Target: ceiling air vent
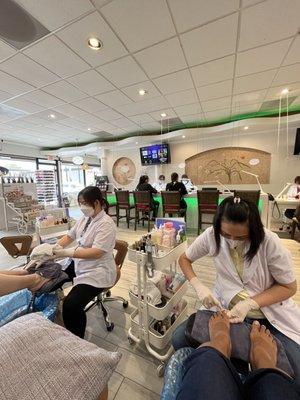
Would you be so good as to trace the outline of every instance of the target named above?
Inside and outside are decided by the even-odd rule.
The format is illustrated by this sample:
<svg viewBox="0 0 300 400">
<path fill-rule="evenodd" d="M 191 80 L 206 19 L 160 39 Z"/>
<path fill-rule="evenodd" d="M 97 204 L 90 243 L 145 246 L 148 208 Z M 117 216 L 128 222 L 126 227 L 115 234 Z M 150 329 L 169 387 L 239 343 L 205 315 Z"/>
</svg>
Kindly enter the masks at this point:
<svg viewBox="0 0 300 400">
<path fill-rule="evenodd" d="M 90 134 L 98 138 L 99 139 L 103 140 L 104 139 L 109 139 L 113 137 L 113 134 L 111 134 L 105 131 L 101 131 L 97 132 L 90 132 Z"/>
<path fill-rule="evenodd" d="M 261 106 L 259 111 L 276 110 L 280 109 L 279 108 L 279 104 L 280 100 L 279 99 L 275 99 L 277 100 L 274 100 L 263 102 Z M 298 96 L 288 97 L 288 105 L 290 106 L 296 98 Z M 282 109 L 283 108 L 285 108 L 287 104 L 286 98 L 283 98 L 281 102 Z"/>
<path fill-rule="evenodd" d="M 49 32 L 44 26 L 13 0 L 1 0 L 0 25 L 0 38 L 17 49 L 21 49 L 48 34 Z"/>
</svg>

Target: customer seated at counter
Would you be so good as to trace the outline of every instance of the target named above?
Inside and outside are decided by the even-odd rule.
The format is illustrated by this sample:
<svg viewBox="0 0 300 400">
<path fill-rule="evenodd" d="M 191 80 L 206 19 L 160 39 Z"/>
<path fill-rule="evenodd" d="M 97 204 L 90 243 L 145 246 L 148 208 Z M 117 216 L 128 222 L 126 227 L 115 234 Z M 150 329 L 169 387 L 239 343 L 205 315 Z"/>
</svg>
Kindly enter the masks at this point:
<svg viewBox="0 0 300 400">
<path fill-rule="evenodd" d="M 181 182 L 185 185 L 187 192 L 191 192 L 195 190 L 197 190 L 197 188 L 193 183 L 191 180 L 192 179 L 189 179 L 187 174 L 183 174 L 181 178 Z"/>
<path fill-rule="evenodd" d="M 158 181 L 153 184 L 153 187 L 159 192 L 164 191 L 166 190 L 166 186 L 165 177 L 164 175 L 160 175 Z"/>
<path fill-rule="evenodd" d="M 187 190 L 185 186 L 182 182 L 179 182 L 179 177 L 178 173 L 174 172 L 171 175 L 171 182 L 168 183 L 166 187 L 166 191 L 179 191 L 181 196 L 180 204 L 182 209 L 186 209 L 187 207 L 187 205 L 184 199 L 183 198 L 184 195 L 188 194 Z"/>
<path fill-rule="evenodd" d="M 158 192 L 149 182 L 149 177 L 146 175 L 142 175 L 139 180 L 139 182 L 136 188 L 137 191 L 149 191 L 151 194 L 151 204 L 153 212 L 153 218 L 155 219 L 157 216 L 159 206 L 159 202 L 153 199 L 153 194 L 155 194 Z"/>
</svg>

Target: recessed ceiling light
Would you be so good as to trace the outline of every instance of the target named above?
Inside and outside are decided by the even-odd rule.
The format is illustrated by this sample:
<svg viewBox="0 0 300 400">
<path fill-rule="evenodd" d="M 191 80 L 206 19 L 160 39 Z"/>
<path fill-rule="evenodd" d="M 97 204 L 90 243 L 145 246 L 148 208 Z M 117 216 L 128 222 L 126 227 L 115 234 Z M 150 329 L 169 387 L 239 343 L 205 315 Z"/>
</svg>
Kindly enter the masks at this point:
<svg viewBox="0 0 300 400">
<path fill-rule="evenodd" d="M 93 37 L 88 39 L 88 45 L 91 49 L 96 50 L 98 50 L 102 48 L 102 44 L 100 40 L 97 38 Z"/>
<path fill-rule="evenodd" d="M 162 118 L 166 117 L 167 115 L 167 114 L 163 112 L 163 113 L 160 114 Z"/>
<path fill-rule="evenodd" d="M 140 89 L 139 91 L 139 95 L 142 96 L 143 96 L 147 93 L 145 89 Z"/>
<path fill-rule="evenodd" d="M 289 89 L 287 88 L 286 88 L 282 90 L 281 93 L 283 95 L 284 95 L 289 93 Z"/>
<path fill-rule="evenodd" d="M 135 144 L 138 144 L 138 142 L 135 142 Z"/>
<path fill-rule="evenodd" d="M 244 130 L 248 130 L 249 128 L 249 126 L 245 126 L 244 129 Z"/>
<path fill-rule="evenodd" d="M 183 135 L 182 134 L 182 138 L 185 138 L 187 136 Z"/>
<path fill-rule="evenodd" d="M 89 131 L 91 131 L 91 128 L 86 129 Z"/>
<path fill-rule="evenodd" d="M 52 119 L 56 119 L 56 118 L 55 114 L 49 114 L 48 117 Z"/>
</svg>

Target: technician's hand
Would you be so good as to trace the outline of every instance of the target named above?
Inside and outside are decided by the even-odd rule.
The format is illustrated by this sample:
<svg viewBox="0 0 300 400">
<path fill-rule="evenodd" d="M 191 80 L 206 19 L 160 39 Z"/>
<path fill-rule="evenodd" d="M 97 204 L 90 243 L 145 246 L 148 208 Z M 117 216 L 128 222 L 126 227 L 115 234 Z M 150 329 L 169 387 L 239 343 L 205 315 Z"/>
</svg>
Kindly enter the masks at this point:
<svg viewBox="0 0 300 400">
<path fill-rule="evenodd" d="M 259 306 L 253 299 L 249 298 L 246 298 L 248 299 L 238 302 L 230 311 L 226 312 L 229 317 L 230 321 L 230 323 L 239 323 L 243 322 L 247 315 L 249 311 L 254 310 L 259 310 Z"/>
<path fill-rule="evenodd" d="M 209 309 L 213 307 L 217 307 L 222 310 L 222 307 L 220 303 L 213 295 L 209 288 L 202 284 L 200 280 L 196 277 L 193 277 L 190 281 L 191 284 L 195 290 L 199 298 L 199 299 L 205 308 Z"/>
<path fill-rule="evenodd" d="M 73 258 L 75 253 L 76 247 L 68 248 L 65 249 L 58 245 L 61 248 L 53 248 L 53 254 L 54 254 L 56 258 L 64 258 L 68 257 Z"/>
</svg>

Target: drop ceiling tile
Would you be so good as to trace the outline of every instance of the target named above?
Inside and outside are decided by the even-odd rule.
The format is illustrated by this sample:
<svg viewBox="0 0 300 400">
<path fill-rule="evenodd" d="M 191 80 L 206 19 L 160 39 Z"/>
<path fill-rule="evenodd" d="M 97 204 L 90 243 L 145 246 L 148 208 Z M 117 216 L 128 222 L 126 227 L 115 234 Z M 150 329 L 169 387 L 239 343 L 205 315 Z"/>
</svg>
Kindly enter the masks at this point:
<svg viewBox="0 0 300 400">
<path fill-rule="evenodd" d="M 65 81 L 60 81 L 43 88 L 43 92 L 44 91 L 53 95 L 67 102 L 73 102 L 75 101 L 86 97 L 86 94 L 83 93 L 73 86 L 67 82 Z"/>
<path fill-rule="evenodd" d="M 58 107 L 54 107 L 53 110 L 56 110 L 61 112 L 69 117 L 77 117 L 83 115 L 87 115 L 87 112 L 81 109 L 70 104 L 65 104 Z"/>
<path fill-rule="evenodd" d="M 96 128 L 102 125 L 105 121 L 104 121 L 100 118 L 97 117 L 98 113 L 95 115 L 90 115 L 90 114 L 83 116 L 77 117 L 76 119 L 81 122 L 87 125 L 87 127 L 96 127 Z"/>
<path fill-rule="evenodd" d="M 156 122 L 155 121 L 151 122 L 143 123 L 142 126 L 143 130 L 150 131 L 155 131 L 160 132 L 161 127 L 159 122 Z"/>
<path fill-rule="evenodd" d="M 173 118 L 177 118 L 177 114 L 175 113 L 173 109 L 166 109 L 164 108 L 151 113 L 150 114 L 154 120 L 161 122 L 162 121 L 164 126 L 167 126 L 168 124 L 168 119 Z M 164 113 L 168 116 L 162 118 L 161 114 Z"/>
<path fill-rule="evenodd" d="M 95 96 L 96 99 L 111 107 L 120 106 L 126 104 L 132 103 L 132 100 L 119 90 L 116 90 L 109 92 Z"/>
<path fill-rule="evenodd" d="M 209 100 L 217 98 L 225 97 L 231 95 L 232 85 L 232 80 L 228 80 L 214 84 L 199 87 L 197 90 L 200 100 L 201 101 Z"/>
<path fill-rule="evenodd" d="M 99 101 L 93 98 L 89 97 L 81 100 L 74 103 L 74 107 L 75 106 L 82 109 L 87 112 L 92 113 L 97 112 L 106 109 L 108 107 Z"/>
<path fill-rule="evenodd" d="M 234 61 L 234 56 L 228 56 L 218 60 L 213 61 L 197 66 L 191 68 L 191 72 L 196 86 L 198 87 L 210 84 L 211 83 L 220 82 L 229 79 L 233 79 Z"/>
<path fill-rule="evenodd" d="M 0 71 L 0 90 L 1 90 L 5 91 L 14 95 L 18 95 L 29 91 L 34 89 L 34 87 L 33 86 L 21 81 L 20 80 Z"/>
<path fill-rule="evenodd" d="M 183 116 L 194 114 L 198 114 L 200 115 L 202 114 L 201 107 L 199 103 L 195 103 L 193 104 L 185 105 L 177 107 L 174 107 L 174 109 L 177 114 L 180 118 Z"/>
<path fill-rule="evenodd" d="M 269 88 L 267 94 L 266 99 L 276 99 L 280 98 L 283 87 L 282 85 Z M 285 87 L 289 89 L 289 96 L 294 96 L 300 94 L 300 76 L 298 82 L 291 83 L 286 85 Z"/>
<path fill-rule="evenodd" d="M 54 30 L 75 19 L 89 11 L 93 10 L 93 6 L 90 1 L 82 0 L 62 0 L 51 0 L 50 2 L 46 1 L 26 0 L 17 0 L 15 1 L 25 9 L 46 27 L 50 30 Z"/>
<path fill-rule="evenodd" d="M 159 77 L 153 80 L 153 81 L 158 87 L 163 94 L 167 94 L 176 92 L 178 91 L 190 89 L 194 87 L 193 82 L 191 78 L 190 73 L 188 69 L 187 69 L 180 71 Z"/>
<path fill-rule="evenodd" d="M 241 30 L 239 42 L 239 51 L 287 38 L 287 37 L 295 35 L 299 27 L 300 3 L 298 0 L 268 0 L 247 9 L 242 12 L 241 23 Z"/>
<path fill-rule="evenodd" d="M 165 98 L 161 96 L 161 97 L 152 98 L 150 99 L 135 103 L 122 106 L 121 106 L 117 108 L 119 112 L 125 116 L 130 116 L 134 115 L 143 114 L 156 111 L 165 108 L 169 108 L 169 104 Z"/>
<path fill-rule="evenodd" d="M 141 114 L 137 115 L 128 117 L 133 121 L 139 125 L 142 123 L 152 122 L 153 120 L 153 118 L 148 114 Z"/>
<path fill-rule="evenodd" d="M 267 92 L 266 88 L 265 90 L 260 90 L 247 93 L 240 94 L 233 96 L 233 107 L 238 107 L 239 104 L 250 103 L 256 103 L 260 101 L 262 102 Z"/>
<path fill-rule="evenodd" d="M 138 84 L 127 87 L 122 89 L 123 92 L 134 101 L 136 102 L 145 100 L 151 98 L 155 97 L 160 96 L 160 93 L 155 86 L 151 81 L 145 81 L 147 82 L 142 82 Z M 146 90 L 146 94 L 142 97 L 139 93 L 140 88 Z"/>
<path fill-rule="evenodd" d="M 197 93 L 196 93 L 195 89 L 190 89 L 188 90 L 182 91 L 175 93 L 169 94 L 165 96 L 168 101 L 172 107 L 184 105 L 194 103 L 198 101 Z"/>
<path fill-rule="evenodd" d="M 242 7 L 247 7 L 255 4 L 261 2 L 261 0 L 242 0 Z"/>
<path fill-rule="evenodd" d="M 108 110 L 99 111 L 97 114 L 100 118 L 108 122 L 118 119 L 123 116 L 121 114 L 111 109 L 106 109 Z"/>
<path fill-rule="evenodd" d="M 0 41 L 0 61 L 1 61 L 15 54 L 16 52 L 17 51 L 10 46 L 1 40 Z"/>
<path fill-rule="evenodd" d="M 224 110 L 219 110 L 209 111 L 204 114 L 206 121 L 211 122 L 222 119 L 230 117 L 231 113 L 230 109 L 222 109 Z"/>
<path fill-rule="evenodd" d="M 55 97 L 41 90 L 37 90 L 32 92 L 31 92 L 24 95 L 19 98 L 21 98 L 27 100 L 31 102 L 39 105 L 46 108 L 50 108 L 55 107 L 64 103 L 62 100 Z"/>
<path fill-rule="evenodd" d="M 0 90 L 0 102 L 2 102 L 6 100 L 7 100 L 13 96 L 11 94 L 4 91 Z"/>
<path fill-rule="evenodd" d="M 191 29 L 228 14 L 233 12 L 237 10 L 239 6 L 239 0 L 222 0 L 222 2 L 217 1 L 197 0 L 188 0 L 188 3 L 184 1 L 180 0 L 169 0 L 169 4 L 171 9 L 176 26 L 179 32 L 182 32 Z"/>
<path fill-rule="evenodd" d="M 60 124 L 70 127 L 72 127 L 76 129 L 86 129 L 88 128 L 88 124 L 86 122 L 82 122 L 77 119 L 69 118 L 68 118 L 61 121 Z"/>
<path fill-rule="evenodd" d="M 127 51 L 120 41 L 98 12 L 95 12 L 74 23 L 58 32 L 57 35 L 79 55 L 87 62 L 94 67 L 104 64 L 127 54 Z M 97 51 L 92 49 L 86 44 L 89 37 L 95 37 L 100 39 L 103 44 L 103 48 Z"/>
<path fill-rule="evenodd" d="M 202 108 L 204 112 L 211 111 L 228 108 L 231 106 L 231 96 L 227 96 L 227 97 L 216 99 L 206 101 L 202 101 L 201 104 Z"/>
<path fill-rule="evenodd" d="M 58 122 L 67 118 L 67 116 L 57 111 L 51 110 L 45 110 L 35 114 L 35 117 L 44 120 L 43 126 L 45 126 L 45 124 L 49 125 L 49 124 Z M 51 118 L 50 116 L 54 115 L 55 118 Z"/>
<path fill-rule="evenodd" d="M 102 8 L 101 12 L 104 16 L 110 25 L 123 41 L 129 50 L 133 52 L 169 38 L 176 34 L 175 30 L 166 2 L 162 0 L 151 1 L 147 0 L 115 0 Z"/>
<path fill-rule="evenodd" d="M 189 65 L 191 66 L 199 64 L 231 54 L 235 52 L 237 36 L 238 13 L 234 14 L 193 30 L 181 35 L 181 42 Z"/>
<path fill-rule="evenodd" d="M 291 46 L 291 47 L 287 55 L 284 60 L 283 65 L 287 65 L 295 63 L 300 62 L 300 36 L 298 35 L 295 39 Z"/>
<path fill-rule="evenodd" d="M 271 69 L 277 68 L 281 63 L 287 51 L 292 39 L 288 39 L 272 44 L 271 44 L 254 49 L 239 53 L 238 53 L 237 57 L 236 70 L 236 76 L 246 75 L 266 70 Z"/>
<path fill-rule="evenodd" d="M 44 108 L 38 105 L 25 100 L 18 98 L 14 98 L 16 99 L 9 100 L 5 102 L 5 105 L 16 109 L 19 110 L 23 111 L 27 113 L 33 113 L 38 112 L 43 110 Z"/>
<path fill-rule="evenodd" d="M 180 119 L 181 119 L 183 123 L 194 123 L 199 122 L 203 119 L 203 115 L 198 113 L 199 114 L 194 114 L 185 116 L 181 116 Z"/>
<path fill-rule="evenodd" d="M 234 93 L 242 93 L 260 89 L 268 88 L 270 86 L 275 75 L 277 70 L 273 69 L 274 70 L 270 70 L 249 75 L 235 78 L 234 85 Z"/>
<path fill-rule="evenodd" d="M 5 61 L 0 64 L 0 69 L 5 72 L 9 73 L 19 79 L 36 87 L 38 87 L 49 84 L 59 79 L 56 75 L 46 69 L 24 55 L 20 53 Z"/>
<path fill-rule="evenodd" d="M 126 128 L 134 130 L 134 129 L 138 129 L 138 125 L 133 122 L 130 120 L 124 117 L 117 119 L 112 122 L 113 124 L 114 125 L 120 128 Z"/>
<path fill-rule="evenodd" d="M 82 91 L 92 96 L 98 94 L 106 92 L 115 89 L 115 87 L 103 77 L 95 70 L 91 70 L 75 76 L 68 79 L 68 81 L 78 88 Z"/>
<path fill-rule="evenodd" d="M 24 53 L 35 61 L 44 66 L 59 76 L 63 78 L 88 70 L 91 67 L 79 57 L 63 43 L 58 39 L 54 36 L 50 36 L 34 45 L 24 51 Z"/>
<path fill-rule="evenodd" d="M 111 82 L 120 88 L 131 85 L 137 83 L 142 82 L 147 80 L 147 76 L 131 56 L 129 56 L 97 68 L 98 71 L 103 75 Z"/>
<path fill-rule="evenodd" d="M 300 75 L 300 63 L 299 63 L 291 65 L 280 68 L 272 84 L 272 86 L 283 85 L 285 84 L 299 81 Z"/>
<path fill-rule="evenodd" d="M 232 115 L 235 115 L 249 113 L 257 112 L 259 109 L 261 105 L 261 102 L 257 103 L 251 104 L 233 104 L 232 107 Z"/>
<path fill-rule="evenodd" d="M 179 39 L 176 37 L 141 51 L 135 54 L 136 58 L 150 77 L 152 78 L 156 77 L 173 72 L 183 69 L 187 67 L 182 50 L 180 44 Z"/>
</svg>

